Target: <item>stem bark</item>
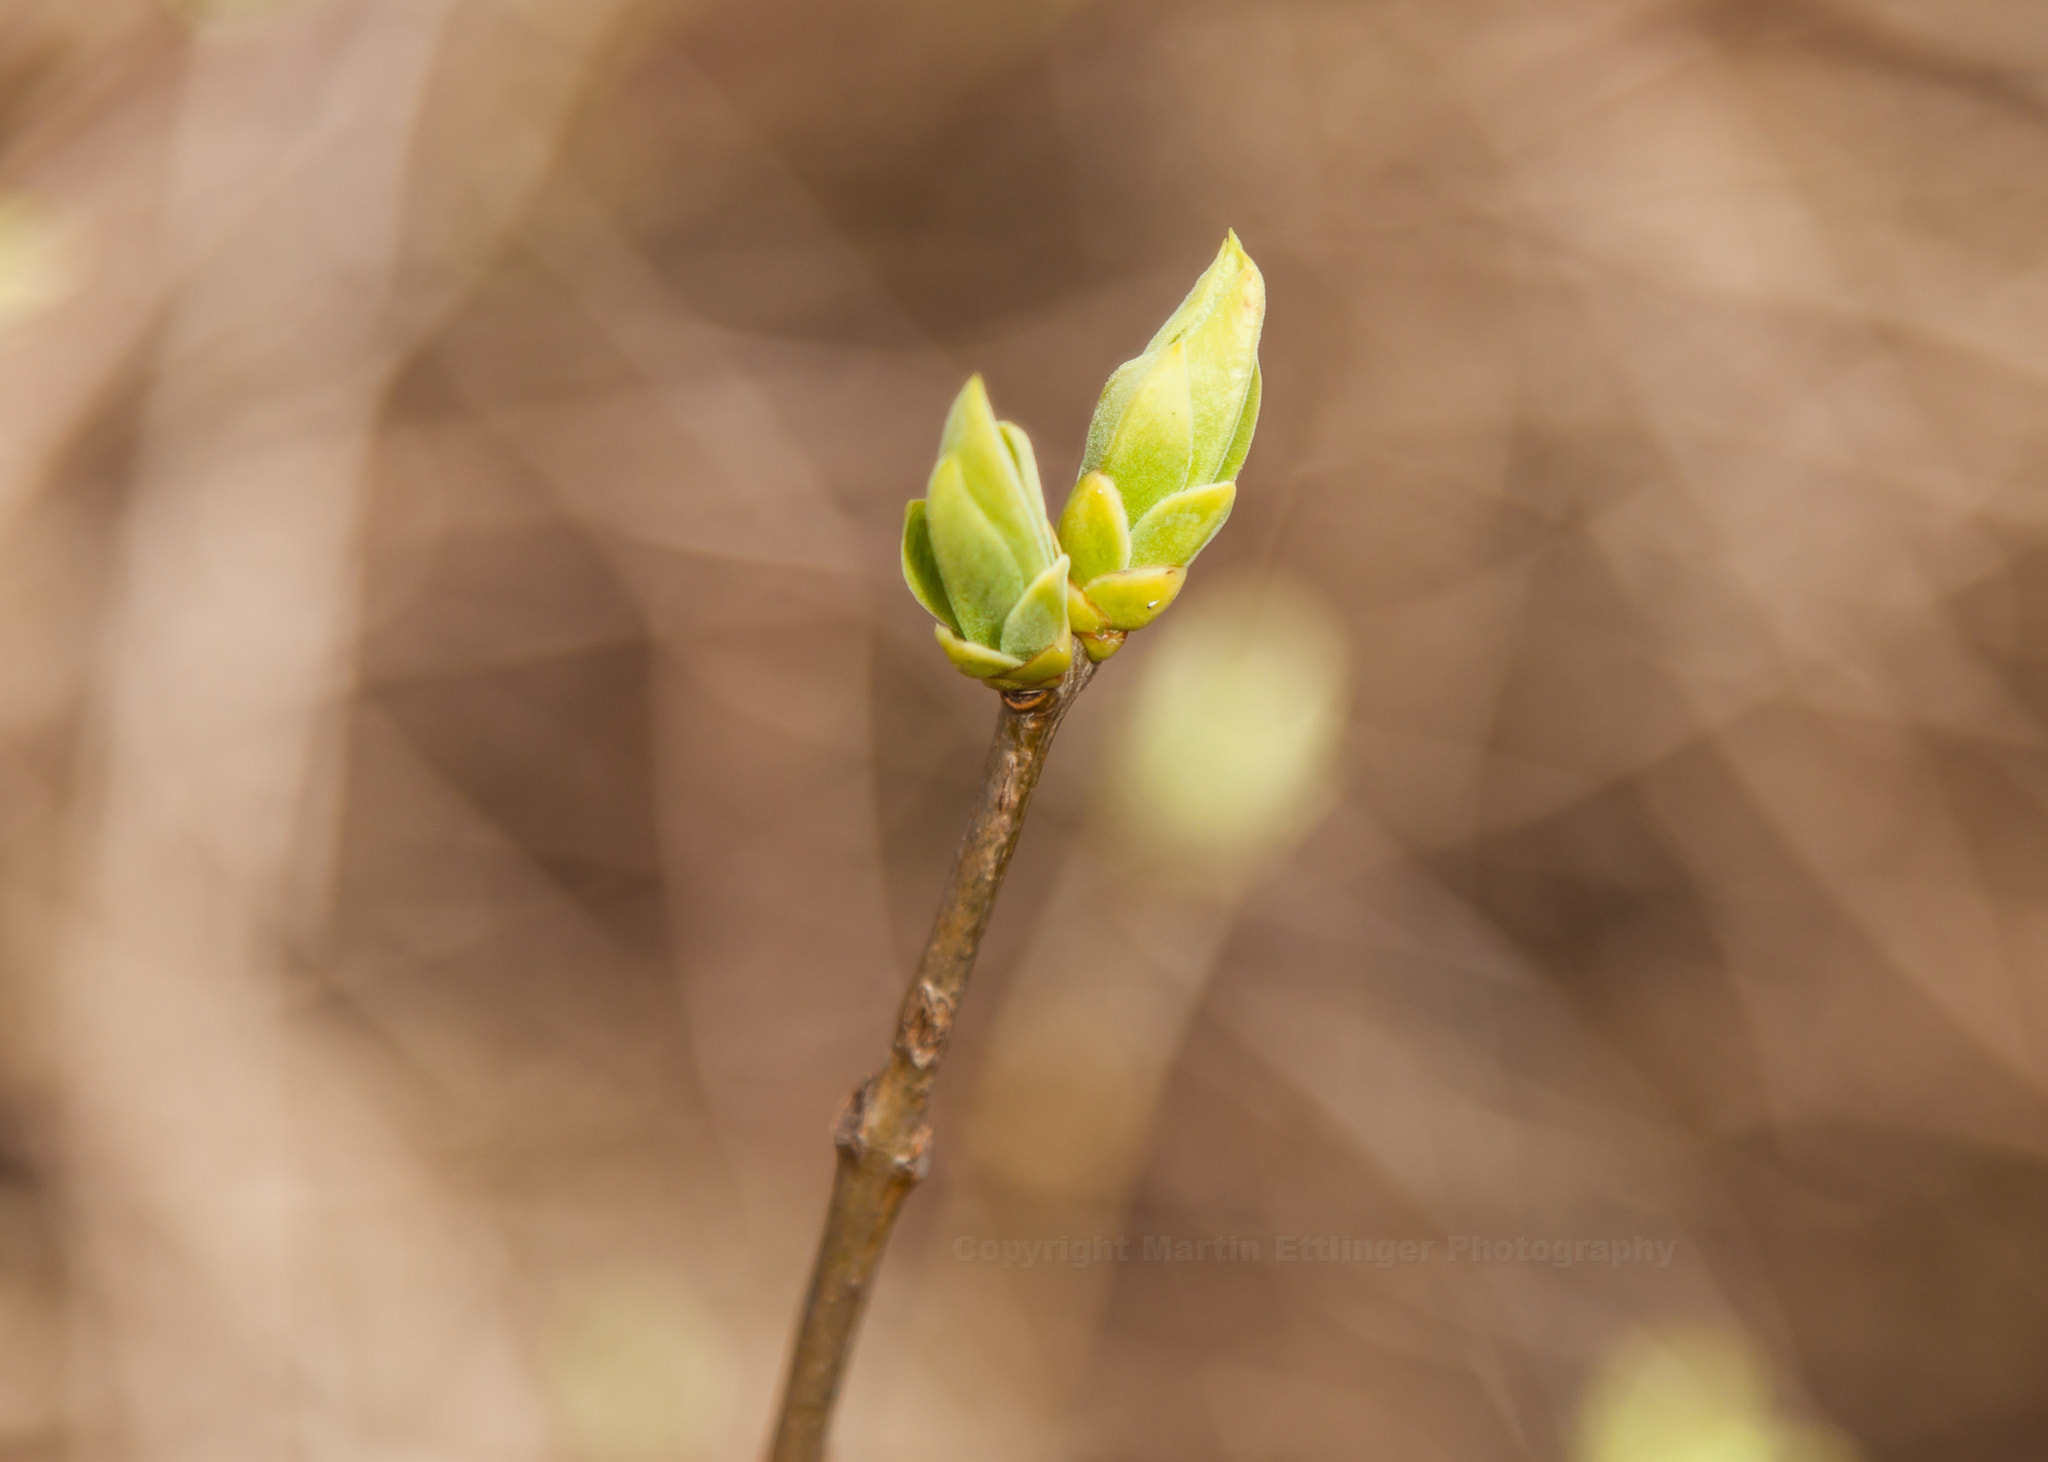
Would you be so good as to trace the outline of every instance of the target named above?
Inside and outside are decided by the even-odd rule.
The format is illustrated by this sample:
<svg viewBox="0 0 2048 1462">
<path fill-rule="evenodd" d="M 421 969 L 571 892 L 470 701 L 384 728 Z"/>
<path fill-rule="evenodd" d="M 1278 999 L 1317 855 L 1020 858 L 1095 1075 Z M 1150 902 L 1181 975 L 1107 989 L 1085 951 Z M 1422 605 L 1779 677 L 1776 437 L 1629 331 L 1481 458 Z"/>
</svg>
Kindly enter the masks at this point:
<svg viewBox="0 0 2048 1462">
<path fill-rule="evenodd" d="M 965 987 L 1051 743 L 1071 703 L 1094 673 L 1094 663 L 1077 649 L 1072 667 L 1056 686 L 1033 692 L 1005 692 L 977 806 L 968 824 L 927 944 L 899 1011 L 889 1057 L 883 1068 L 849 1095 L 833 1128 L 837 1165 L 833 1190 L 794 1345 L 769 1462 L 818 1462 L 876 1270 L 902 1204 L 929 1168 L 931 1132 L 926 1116 L 931 1091 Z"/>
</svg>

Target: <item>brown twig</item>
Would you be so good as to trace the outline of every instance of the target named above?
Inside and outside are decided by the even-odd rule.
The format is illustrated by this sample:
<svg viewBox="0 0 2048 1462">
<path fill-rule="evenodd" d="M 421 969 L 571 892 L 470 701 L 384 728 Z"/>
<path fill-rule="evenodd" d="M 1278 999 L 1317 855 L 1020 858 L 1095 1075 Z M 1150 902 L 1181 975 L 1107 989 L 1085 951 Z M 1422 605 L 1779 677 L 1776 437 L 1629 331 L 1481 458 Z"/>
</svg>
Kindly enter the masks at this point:
<svg viewBox="0 0 2048 1462">
<path fill-rule="evenodd" d="M 798 1329 L 771 1454 L 771 1462 L 818 1462 L 878 1262 L 901 1206 L 928 1168 L 931 1131 L 926 1119 L 929 1096 L 963 992 L 1050 745 L 1061 721 L 1095 667 L 1080 653 L 1057 686 L 1034 692 L 1006 692 L 984 774 L 980 800 L 966 831 L 927 945 L 899 1011 L 890 1057 L 882 1070 L 850 1094 L 833 1129 L 839 1159 L 828 1212 Z"/>
</svg>

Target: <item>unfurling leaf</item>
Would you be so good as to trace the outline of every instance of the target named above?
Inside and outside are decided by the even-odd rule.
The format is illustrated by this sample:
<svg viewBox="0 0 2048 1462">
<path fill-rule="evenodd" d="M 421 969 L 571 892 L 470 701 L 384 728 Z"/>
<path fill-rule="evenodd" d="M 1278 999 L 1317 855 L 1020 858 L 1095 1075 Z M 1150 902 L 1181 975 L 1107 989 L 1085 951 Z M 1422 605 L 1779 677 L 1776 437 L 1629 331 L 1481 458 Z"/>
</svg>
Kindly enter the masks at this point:
<svg viewBox="0 0 2048 1462">
<path fill-rule="evenodd" d="M 1047 518 L 1034 456 L 1027 435 L 1012 423 L 997 422 L 979 375 L 964 386 L 949 412 L 926 497 L 907 505 L 902 552 L 902 573 L 915 598 L 938 620 L 938 639 L 950 660 L 965 673 L 1004 687 L 1042 684 L 1063 674 L 1073 655 L 1065 589 L 1070 565 Z"/>
<path fill-rule="evenodd" d="M 1081 476 L 1059 520 L 1059 538 L 1070 558 L 1077 595 L 1071 617 L 1094 659 L 1113 653 L 1124 633 L 1142 627 L 1170 602 L 1180 580 L 1163 596 L 1134 588 L 1128 574 L 1188 566 L 1223 525 L 1235 500 L 1235 478 L 1250 448 L 1262 392 L 1257 353 L 1264 315 L 1264 285 L 1260 273 L 1232 232 L 1191 292 L 1138 356 L 1111 373 L 1091 424 Z"/>
</svg>

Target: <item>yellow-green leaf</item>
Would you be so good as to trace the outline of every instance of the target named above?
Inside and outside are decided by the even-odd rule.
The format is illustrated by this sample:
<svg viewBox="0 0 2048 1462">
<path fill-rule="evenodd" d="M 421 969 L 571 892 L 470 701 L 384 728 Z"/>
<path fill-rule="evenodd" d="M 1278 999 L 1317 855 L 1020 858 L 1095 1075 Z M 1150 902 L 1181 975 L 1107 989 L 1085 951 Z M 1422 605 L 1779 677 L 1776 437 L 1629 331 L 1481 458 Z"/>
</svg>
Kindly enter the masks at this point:
<svg viewBox="0 0 2048 1462">
<path fill-rule="evenodd" d="M 1189 376 L 1185 349 L 1177 342 L 1150 358 L 1150 365 L 1132 392 L 1102 460 L 1094 466 L 1111 478 L 1121 496 L 1128 520 L 1136 520 L 1157 500 L 1188 485 L 1193 446 Z"/>
<path fill-rule="evenodd" d="M 1247 457 L 1256 426 L 1262 391 L 1262 371 L 1255 365 L 1232 442 L 1216 474 L 1219 479 L 1234 481 Z"/>
<path fill-rule="evenodd" d="M 1071 628 L 1078 633 L 1092 633 L 1109 628 L 1108 622 L 1077 585 L 1070 582 L 1068 586 L 1068 617 Z"/>
<path fill-rule="evenodd" d="M 1067 580 L 1069 560 L 1062 555 L 1034 580 L 1019 599 L 1005 622 L 999 644 L 1003 653 L 1025 659 L 1036 655 L 1067 632 Z"/>
<path fill-rule="evenodd" d="M 1121 497 L 1111 479 L 1101 472 L 1089 472 L 1082 477 L 1070 494 L 1060 520 L 1058 534 L 1061 544 L 1072 560 L 1072 577 L 1081 582 L 1130 566 L 1131 544 L 1129 523 Z"/>
<path fill-rule="evenodd" d="M 1181 588 L 1186 570 L 1178 567 L 1149 567 L 1101 576 L 1085 585 L 1083 592 L 1113 628 L 1129 631 L 1144 627 L 1170 604 Z"/>
<path fill-rule="evenodd" d="M 1232 477 L 1236 468 L 1224 469 L 1235 443 L 1254 373 L 1264 314 L 1265 296 L 1263 278 L 1232 232 L 1186 302 L 1147 350 L 1155 350 L 1169 341 L 1179 342 L 1186 351 L 1193 419 L 1193 458 L 1189 481 L 1199 484 Z"/>
<path fill-rule="evenodd" d="M 1006 687 L 1029 688 L 1055 681 L 1066 672 L 1072 661 L 1073 641 L 1072 635 L 1063 631 L 1059 639 L 1016 669 L 992 678 L 993 683 Z"/>
<path fill-rule="evenodd" d="M 958 457 L 949 454 L 938 463 L 927 490 L 927 518 L 934 555 L 959 630 L 966 639 L 992 647 L 1025 582 L 1023 575 L 1009 547 L 965 485 Z"/>
<path fill-rule="evenodd" d="M 966 491 L 989 520 L 1026 578 L 1035 576 L 1054 555 L 1041 492 L 1028 492 L 1014 446 L 995 418 L 982 378 L 975 374 L 962 389 L 950 410 L 942 437 L 941 454 L 956 459 Z"/>
<path fill-rule="evenodd" d="M 913 594 L 928 612 L 957 633 L 959 625 L 947 599 L 943 581 L 932 545 L 925 501 L 916 498 L 907 503 L 901 554 L 903 577 Z"/>
<path fill-rule="evenodd" d="M 1159 565 L 1187 566 L 1228 519 L 1234 501 L 1235 485 L 1229 481 L 1185 489 L 1160 501 L 1135 525 L 1131 535 L 1130 563 L 1136 567 Z"/>
<path fill-rule="evenodd" d="M 962 673 L 981 679 L 1004 674 L 1018 669 L 1022 663 L 1018 658 L 960 638 L 942 625 L 934 625 L 935 636 L 945 654 Z"/>
<path fill-rule="evenodd" d="M 997 425 L 1017 470 L 1024 490 L 1037 544 L 1048 562 L 1059 553 L 1059 548 L 1048 519 L 1044 495 L 1032 445 L 1027 434 L 1022 428 L 1008 421 L 999 421 Z"/>
</svg>

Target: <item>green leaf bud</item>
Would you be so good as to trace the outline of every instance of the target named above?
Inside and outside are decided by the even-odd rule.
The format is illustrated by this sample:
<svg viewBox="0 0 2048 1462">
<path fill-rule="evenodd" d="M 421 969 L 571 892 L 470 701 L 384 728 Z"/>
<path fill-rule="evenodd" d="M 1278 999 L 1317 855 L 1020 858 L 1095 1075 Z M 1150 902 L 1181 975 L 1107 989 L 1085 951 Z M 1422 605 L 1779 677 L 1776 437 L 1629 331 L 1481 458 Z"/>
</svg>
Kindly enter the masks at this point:
<svg viewBox="0 0 2048 1462">
<path fill-rule="evenodd" d="M 903 575 L 914 596 L 938 620 L 937 637 L 948 658 L 963 672 L 1004 688 L 1042 684 L 1063 674 L 1073 655 L 1067 613 L 1070 564 L 1047 517 L 1035 460 L 1027 435 L 1013 424 L 996 420 L 980 376 L 970 378 L 951 408 L 925 498 L 907 504 L 901 558 Z"/>
<path fill-rule="evenodd" d="M 1170 603 L 1183 571 L 1226 521 L 1234 501 L 1236 475 L 1250 449 L 1262 388 L 1256 355 L 1265 312 L 1263 278 L 1232 232 L 1207 271 L 1141 354 L 1112 373 L 1091 423 L 1081 476 L 1059 520 L 1059 540 L 1069 556 L 1077 592 L 1070 608 L 1071 624 L 1085 636 L 1105 637 L 1087 645 L 1097 659 L 1113 652 L 1123 633 L 1141 627 Z"/>
<path fill-rule="evenodd" d="M 968 380 L 949 411 L 940 446 L 941 457 L 956 458 L 967 490 L 1016 555 L 1028 578 L 1035 577 L 1060 552 L 1049 524 L 1033 455 L 1023 430 L 996 420 L 982 379 L 977 373 Z"/>
<path fill-rule="evenodd" d="M 1164 397 L 1180 370 L 1186 374 L 1191 442 L 1187 477 L 1149 495 L 1140 506 L 1125 486 L 1126 506 L 1134 518 L 1168 491 L 1233 478 L 1248 448 L 1257 413 L 1257 350 L 1265 313 L 1263 276 L 1231 232 L 1213 263 L 1139 356 L 1112 374 L 1091 424 L 1082 472 L 1103 469 L 1116 479 L 1116 468 L 1105 465 L 1116 451 L 1134 407 L 1143 422 L 1159 405 L 1140 400 L 1148 391 Z M 1179 345 L 1181 360 L 1160 379 L 1167 353 Z M 1173 451 L 1172 440 L 1156 444 L 1159 455 Z M 1175 429 L 1169 416 L 1159 420 L 1170 435 Z M 1121 451 L 1135 454 L 1135 443 L 1125 442 Z"/>
</svg>

